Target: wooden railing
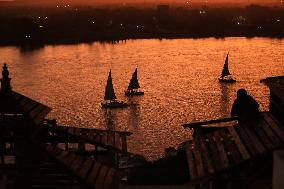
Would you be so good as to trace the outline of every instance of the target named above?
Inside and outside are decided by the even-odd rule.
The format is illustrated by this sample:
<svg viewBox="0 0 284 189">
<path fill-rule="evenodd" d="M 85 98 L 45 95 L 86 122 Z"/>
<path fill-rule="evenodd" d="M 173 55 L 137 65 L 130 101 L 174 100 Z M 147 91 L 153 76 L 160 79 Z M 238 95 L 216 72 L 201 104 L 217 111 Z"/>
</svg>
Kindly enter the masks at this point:
<svg viewBox="0 0 284 189">
<path fill-rule="evenodd" d="M 283 148 L 284 144 L 284 131 L 279 121 L 269 112 L 263 112 L 257 119 L 246 121 L 248 122 L 240 122 L 235 126 L 219 128 L 210 132 L 204 132 L 197 137 L 184 143 L 184 148 L 186 152 L 190 177 L 192 181 L 199 180 L 199 181 L 208 179 L 222 172 L 228 171 L 235 167 L 243 165 L 242 163 L 249 160 L 253 161 L 257 159 L 260 159 L 274 150 L 279 148 Z M 206 129 L 208 127 L 198 127 L 199 125 L 220 123 L 222 120 L 229 121 L 234 121 L 236 118 L 231 118 L 227 119 L 221 119 L 195 123 L 184 125 L 187 127 L 194 127 L 198 130 Z"/>
<path fill-rule="evenodd" d="M 93 145 L 112 150 L 118 152 L 123 153 L 127 153 L 127 136 L 129 136 L 132 134 L 131 132 L 117 131 L 97 129 L 80 128 L 76 127 L 60 126 L 55 124 L 51 124 L 45 123 L 44 126 L 48 129 L 50 137 L 50 142 L 52 142 L 52 138 L 55 140 L 53 140 L 55 143 L 57 139 L 60 140 L 64 139 L 64 140 L 67 144 L 69 139 L 72 142 L 77 140 L 79 144 L 83 149 L 84 147 L 84 143 L 92 144 Z"/>
<path fill-rule="evenodd" d="M 206 121 L 194 122 L 186 124 L 181 125 L 185 128 L 189 128 L 193 129 L 199 126 L 202 126 L 214 124 L 216 125 L 221 123 L 222 125 L 226 124 L 230 122 L 235 123 L 237 123 L 238 119 L 238 117 L 231 117 L 227 118 L 223 118 L 211 120 Z"/>
</svg>

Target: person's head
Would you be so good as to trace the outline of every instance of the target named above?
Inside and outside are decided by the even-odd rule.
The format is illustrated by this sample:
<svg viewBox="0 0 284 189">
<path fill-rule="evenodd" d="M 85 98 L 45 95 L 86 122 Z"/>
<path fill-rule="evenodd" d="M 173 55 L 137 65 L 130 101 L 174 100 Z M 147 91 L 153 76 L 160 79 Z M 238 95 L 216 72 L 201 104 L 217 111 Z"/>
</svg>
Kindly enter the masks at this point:
<svg viewBox="0 0 284 189">
<path fill-rule="evenodd" d="M 247 91 L 244 89 L 239 89 L 237 92 L 237 98 L 242 98 L 246 96 L 247 96 Z"/>
</svg>

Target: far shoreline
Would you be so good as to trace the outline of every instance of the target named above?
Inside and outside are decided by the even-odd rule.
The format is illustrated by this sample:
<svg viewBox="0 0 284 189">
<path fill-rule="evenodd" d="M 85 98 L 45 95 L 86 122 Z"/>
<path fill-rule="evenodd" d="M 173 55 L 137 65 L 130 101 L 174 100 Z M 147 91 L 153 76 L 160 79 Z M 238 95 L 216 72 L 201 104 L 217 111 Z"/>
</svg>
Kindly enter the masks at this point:
<svg viewBox="0 0 284 189">
<path fill-rule="evenodd" d="M 155 37 L 140 37 L 116 38 L 109 38 L 101 39 L 95 38 L 92 40 L 82 40 L 84 39 L 78 40 L 73 39 L 53 40 L 47 40 L 44 42 L 27 42 L 23 43 L 19 42 L 14 42 L 6 43 L 0 42 L 0 47 L 7 47 L 9 46 L 22 48 L 23 50 L 25 49 L 29 50 L 30 49 L 36 49 L 41 48 L 48 45 L 72 45 L 83 44 L 104 43 L 115 44 L 122 41 L 135 40 L 165 40 L 186 39 L 207 39 L 212 38 L 217 39 L 224 40 L 227 38 L 244 38 L 248 39 L 261 38 L 273 39 L 282 40 L 284 39 L 284 36 L 279 36 L 257 35 L 251 36 L 239 35 L 217 36 L 203 35 L 205 36 L 177 36 Z"/>
</svg>

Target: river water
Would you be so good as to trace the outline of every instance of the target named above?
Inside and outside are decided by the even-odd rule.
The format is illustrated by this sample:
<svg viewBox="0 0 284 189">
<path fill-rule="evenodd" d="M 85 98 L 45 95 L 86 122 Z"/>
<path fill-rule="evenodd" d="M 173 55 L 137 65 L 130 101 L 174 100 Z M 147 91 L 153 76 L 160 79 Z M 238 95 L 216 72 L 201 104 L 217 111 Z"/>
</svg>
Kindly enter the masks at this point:
<svg viewBox="0 0 284 189">
<path fill-rule="evenodd" d="M 131 40 L 114 44 L 99 43 L 68 45 L 49 45 L 30 51 L 24 51 L 16 47 L 0 47 L 0 63 L 8 63 L 12 84 L 14 90 L 50 106 L 54 110 L 50 113 L 49 118 L 56 118 L 60 124 L 82 127 L 110 129 L 132 131 L 133 135 L 129 137 L 128 143 L 129 151 L 145 156 L 148 160 L 153 160 L 163 156 L 164 149 L 171 146 L 176 147 L 191 137 L 190 131 L 182 128 L 182 124 L 194 121 L 205 120 L 229 116 L 231 106 L 236 96 L 236 91 L 240 88 L 245 88 L 259 102 L 261 110 L 268 110 L 269 94 L 268 88 L 259 80 L 271 76 L 284 75 L 284 40 L 264 38 L 227 38 L 223 39 L 205 38 L 207 39 L 141 40 Z M 110 69 L 112 70 L 113 83 L 116 94 L 119 99 L 139 104 L 124 109 L 112 110 L 103 110 L 100 105 L 103 99 L 107 77 Z M 138 67 L 138 74 L 140 85 L 145 92 L 144 97 L 124 98 L 124 92 L 136 66 Z M 219 84 L 218 79 L 221 72 L 227 51 L 229 54 L 229 67 L 232 74 L 238 81 L 234 84 Z"/>
</svg>

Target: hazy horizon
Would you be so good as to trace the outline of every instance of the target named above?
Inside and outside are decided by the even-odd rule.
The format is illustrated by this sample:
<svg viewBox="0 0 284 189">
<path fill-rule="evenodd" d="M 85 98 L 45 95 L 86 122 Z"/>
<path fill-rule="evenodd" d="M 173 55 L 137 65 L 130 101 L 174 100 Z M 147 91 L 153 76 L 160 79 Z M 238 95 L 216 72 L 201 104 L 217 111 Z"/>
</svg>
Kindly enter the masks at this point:
<svg viewBox="0 0 284 189">
<path fill-rule="evenodd" d="M 210 5 L 219 4 L 228 4 L 232 5 L 249 4 L 272 4 L 270 5 L 280 4 L 280 0 L 240 0 L 232 2 L 233 1 L 227 0 L 0 0 L 0 3 L 20 5 L 42 5 L 63 4 L 71 4 L 69 5 L 75 4 L 86 5 L 107 4 L 121 4 L 125 3 L 132 4 L 144 4 L 142 3 L 149 4 L 149 3 L 156 4 L 160 3 L 175 4 L 187 4 L 187 2 L 194 4 L 206 4 Z"/>
</svg>

